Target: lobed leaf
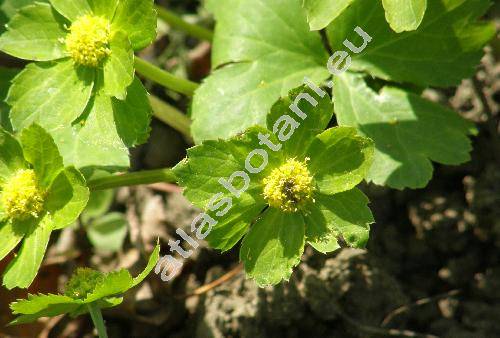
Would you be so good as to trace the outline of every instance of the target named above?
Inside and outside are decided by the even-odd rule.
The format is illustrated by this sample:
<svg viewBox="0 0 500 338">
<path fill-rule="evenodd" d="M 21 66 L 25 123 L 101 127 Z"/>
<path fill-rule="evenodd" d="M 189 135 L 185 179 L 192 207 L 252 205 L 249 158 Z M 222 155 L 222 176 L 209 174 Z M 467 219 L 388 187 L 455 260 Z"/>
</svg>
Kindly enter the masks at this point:
<svg viewBox="0 0 500 338">
<path fill-rule="evenodd" d="M 119 2 L 112 24 L 112 28 L 113 30 L 126 32 L 134 50 L 140 50 L 152 43 L 156 36 L 157 15 L 154 9 L 154 0 L 123 0 Z"/>
<path fill-rule="evenodd" d="M 358 248 L 366 246 L 369 236 L 369 225 L 374 222 L 373 216 L 368 206 L 369 200 L 359 189 L 355 188 L 351 190 L 332 195 L 326 195 L 320 193 L 315 195 L 315 203 L 310 205 L 310 212 L 304 215 L 306 226 L 306 234 L 308 242 L 317 250 L 324 253 L 330 252 L 336 250 L 339 246 L 337 241 L 340 236 L 350 245 Z"/>
<path fill-rule="evenodd" d="M 370 139 L 357 135 L 356 128 L 342 127 L 336 127 L 327 130 L 316 136 L 311 145 L 307 151 L 307 156 L 311 159 L 308 164 L 308 168 L 315 178 L 319 191 L 324 194 L 328 195 L 350 190 L 360 183 L 366 176 L 373 162 L 374 147 L 373 143 Z"/>
<path fill-rule="evenodd" d="M 314 82 L 319 82 L 328 77 L 328 72 L 325 67 L 327 56 L 318 33 L 309 31 L 305 16 L 301 15 L 301 0 L 259 0 L 255 1 L 241 0 L 216 0 L 207 3 L 215 13 L 217 23 L 213 46 L 213 68 L 220 67 L 209 76 L 195 93 L 192 114 L 193 120 L 192 131 L 195 141 L 199 143 L 204 140 L 230 137 L 256 124 L 265 125 L 267 114 L 274 103 L 282 96 L 286 96 L 289 90 L 302 84 L 304 77 L 309 77 Z"/>
<path fill-rule="evenodd" d="M 432 177 L 432 167 L 431 160 L 443 164 L 456 165 L 470 160 L 471 142 L 467 136 L 473 129 L 473 124 L 465 120 L 453 111 L 426 100 L 415 94 L 396 88 L 384 87 L 379 94 L 370 89 L 360 75 L 347 73 L 335 79 L 334 95 L 336 99 L 335 107 L 338 123 L 343 126 L 354 126 L 363 134 L 371 138 L 375 144 L 374 162 L 366 179 L 380 185 L 386 185 L 399 189 L 424 187 Z"/>
<path fill-rule="evenodd" d="M 34 123 L 33 125 L 23 130 L 20 138 L 25 159 L 32 165 L 42 188 L 48 189 L 56 177 L 64 169 L 63 160 L 53 139 L 44 129 Z"/>
<path fill-rule="evenodd" d="M 72 61 L 68 59 L 54 63 L 31 63 L 14 79 L 6 100 L 12 107 L 10 116 L 14 130 L 21 130 L 33 123 L 37 123 L 49 131 L 68 126 L 82 114 L 90 98 L 93 86 L 94 71 L 83 67 L 75 67 Z"/>
<path fill-rule="evenodd" d="M 395 32 L 400 33 L 404 31 L 411 31 L 417 29 L 422 22 L 427 6 L 427 0 L 381 0 L 385 11 L 385 16 L 387 21 Z"/>
<path fill-rule="evenodd" d="M 350 70 L 366 72 L 373 76 L 386 80 L 411 83 L 423 86 L 450 86 L 458 84 L 464 78 L 472 76 L 483 54 L 482 47 L 495 35 L 495 27 L 490 23 L 476 22 L 483 15 L 489 6 L 489 0 L 440 0 L 430 1 L 424 18 L 418 29 L 413 31 L 397 34 L 386 24 L 384 10 L 380 1 L 366 0 L 357 0 L 332 22 L 327 30 L 330 42 L 333 50 L 345 50 L 343 43 L 346 38 L 357 47 L 362 45 L 362 39 L 353 29 L 359 25 L 373 39 L 362 52 L 352 55 L 352 64 Z"/>
<path fill-rule="evenodd" d="M 52 226 L 54 230 L 60 229 L 68 226 L 74 223 L 84 209 L 89 199 L 89 190 L 86 185 L 85 179 L 83 178 L 82 174 L 72 167 L 68 167 L 60 173 L 54 180 L 50 188 L 46 203 L 46 208 L 50 213 Z"/>
<path fill-rule="evenodd" d="M 9 133 L 2 128 L 0 128 L 0 183 L 4 182 L 17 170 L 26 168 L 27 164 L 24 158 L 23 151 L 19 142 Z"/>
<path fill-rule="evenodd" d="M 248 233 L 243 240 L 240 252 L 240 259 L 244 264 L 245 270 L 248 276 L 254 278 L 257 284 L 262 287 L 276 284 L 283 280 L 288 280 L 292 272 L 293 267 L 299 264 L 304 248 L 305 240 L 304 242 L 305 235 L 304 220 L 300 214 L 294 213 L 284 213 L 277 209 L 271 208 L 264 212 L 262 216 L 253 224 Z"/>
<path fill-rule="evenodd" d="M 103 65 L 103 90 L 106 95 L 115 97 L 121 100 L 125 100 L 127 93 L 127 89 L 134 79 L 134 52 L 126 35 L 121 32 L 116 32 L 110 42 L 110 47 L 111 53 L 106 59 Z"/>
<path fill-rule="evenodd" d="M 310 144 L 316 135 L 322 133 L 327 127 L 333 115 L 333 105 L 330 97 L 325 91 L 323 97 L 318 96 L 313 90 L 305 86 L 301 86 L 290 91 L 287 96 L 278 100 L 272 107 L 270 112 L 267 117 L 267 129 L 278 135 L 280 129 L 284 128 L 285 124 L 283 117 L 288 115 L 287 120 L 291 118 L 294 122 L 298 124 L 298 127 L 287 127 L 284 133 L 288 133 L 292 129 L 294 130 L 293 135 L 283 142 L 282 150 L 287 157 L 292 158 L 296 157 L 303 158 Z M 313 105 L 305 99 L 301 99 L 297 105 L 301 112 L 307 116 L 304 120 L 291 111 L 290 107 L 301 96 L 307 95 L 314 100 Z"/>
<path fill-rule="evenodd" d="M 66 57 L 66 48 L 63 40 L 67 32 L 65 28 L 67 21 L 55 11 L 52 8 L 49 4 L 41 3 L 35 3 L 19 10 L 12 18 L 7 27 L 7 31 L 0 36 L 0 50 L 11 55 L 25 60 L 48 61 Z"/>
<path fill-rule="evenodd" d="M 38 222 L 34 222 L 30 223 L 30 227 L 23 241 L 22 246 L 18 254 L 9 264 L 5 270 L 3 277 L 3 285 L 10 290 L 15 287 L 22 288 L 26 288 L 30 286 L 37 274 L 46 251 L 52 230 L 52 225 L 48 216 L 46 216 Z"/>
</svg>

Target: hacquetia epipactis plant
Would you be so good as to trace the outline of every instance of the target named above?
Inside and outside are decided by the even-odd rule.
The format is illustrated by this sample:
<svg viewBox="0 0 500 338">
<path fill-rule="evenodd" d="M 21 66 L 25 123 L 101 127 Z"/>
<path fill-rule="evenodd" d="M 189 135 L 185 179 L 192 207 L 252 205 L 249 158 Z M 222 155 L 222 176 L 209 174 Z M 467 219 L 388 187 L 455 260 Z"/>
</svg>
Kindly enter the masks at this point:
<svg viewBox="0 0 500 338">
<path fill-rule="evenodd" d="M 4 256 L 23 240 L 21 250 L 4 276 L 4 285 L 28 287 L 45 250 L 37 250 L 37 263 L 19 281 L 10 277 L 30 241 L 47 245 L 50 231 L 70 224 L 84 208 L 86 191 L 162 181 L 179 182 L 188 198 L 216 222 L 195 230 L 215 248 L 225 251 L 241 242 L 240 255 L 248 275 L 262 285 L 275 284 L 289 277 L 307 242 L 322 253 L 337 249 L 339 239 L 353 246 L 363 246 L 368 238 L 369 224 L 373 222 L 366 197 L 356 187 L 362 180 L 397 189 L 425 187 L 432 176 L 432 162 L 454 165 L 469 161 L 474 125 L 448 108 L 424 98 L 421 94 L 427 87 L 450 87 L 473 75 L 487 42 L 496 34 L 493 24 L 479 20 L 491 4 L 486 0 L 263 0 L 206 0 L 206 6 L 215 16 L 215 34 L 186 23 L 182 25 L 191 35 L 212 39 L 212 73 L 199 85 L 177 77 L 134 55 L 136 51 L 155 41 L 156 11 L 152 0 L 54 0 L 38 2 L 26 0 L 23 7 L 11 12 L 6 30 L 0 38 L 0 50 L 15 57 L 32 61 L 13 78 L 6 97 L 3 126 L 0 162 L 5 169 L 1 180 L 2 230 L 14 236 L 0 238 Z M 188 158 L 174 168 L 117 175 L 129 168 L 129 148 L 147 141 L 152 113 L 186 134 L 197 145 L 188 151 Z M 229 206 L 227 193 L 220 194 L 218 179 L 228 179 L 233 172 L 245 170 L 246 155 L 262 147 L 260 135 L 268 135 L 267 141 L 281 145 L 280 150 L 267 149 L 268 166 L 251 178 L 248 188 Z M 302 89 L 303 78 L 331 93 L 317 98 L 318 106 L 301 106 L 308 119 L 289 118 L 287 128 L 295 130 L 285 142 L 279 142 L 283 126 L 274 126 Z M 135 72 L 165 87 L 193 97 L 189 116 L 166 114 L 162 101 L 149 96 Z M 341 51 L 349 53 L 345 41 L 357 47 L 365 43 L 356 26 L 371 36 L 370 43 L 358 52 L 349 54 L 347 71 L 334 77 L 328 70 L 330 54 Z M 56 162 L 34 161 L 30 152 L 48 150 L 24 145 L 35 133 L 46 138 Z M 63 187 L 53 182 L 64 172 L 80 204 L 67 200 L 51 212 L 52 200 Z M 63 210 L 71 204 L 61 223 L 54 223 L 58 210 Z M 12 231 L 15 218 L 27 224 L 21 231 Z M 106 177 L 92 178 L 92 174 L 95 169 L 107 171 Z M 169 21 L 164 9 L 157 8 L 160 18 Z"/>
</svg>

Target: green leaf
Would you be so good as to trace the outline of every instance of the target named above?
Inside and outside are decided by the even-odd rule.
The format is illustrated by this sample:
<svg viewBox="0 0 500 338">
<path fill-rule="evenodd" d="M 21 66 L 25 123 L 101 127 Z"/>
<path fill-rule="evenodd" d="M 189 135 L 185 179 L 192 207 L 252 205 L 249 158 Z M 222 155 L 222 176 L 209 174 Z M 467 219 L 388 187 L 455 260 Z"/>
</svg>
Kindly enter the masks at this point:
<svg viewBox="0 0 500 338">
<path fill-rule="evenodd" d="M 46 3 L 49 1 L 45 0 L 3 0 L 2 2 L 1 0 L 0 10 L 5 14 L 7 18 L 10 18 L 16 14 L 18 10 L 28 5 L 34 4 L 36 2 L 42 3 Z"/>
<path fill-rule="evenodd" d="M 22 288 L 26 288 L 30 286 L 37 274 L 46 251 L 52 230 L 52 226 L 49 217 L 45 216 L 40 222 L 34 222 L 25 237 L 21 248 L 18 254 L 9 264 L 4 272 L 3 281 L 3 285 L 10 290 L 15 287 Z"/>
<path fill-rule="evenodd" d="M 88 201 L 89 193 L 86 183 L 82 175 L 74 167 L 68 167 L 55 178 L 49 190 L 49 193 L 46 202 L 46 208 L 50 213 L 52 225 L 54 230 L 60 229 L 70 225 L 75 221 L 84 209 Z"/>
<path fill-rule="evenodd" d="M 325 195 L 320 193 L 315 195 L 315 203 L 311 204 L 307 214 L 304 215 L 306 226 L 306 234 L 308 242 L 317 250 L 324 253 L 330 252 L 338 248 L 337 239 L 340 235 L 349 245 L 360 248 L 365 246 L 369 236 L 369 225 L 374 222 L 372 214 L 367 205 L 370 201 L 359 189 L 355 188 L 348 191 L 332 195 Z"/>
<path fill-rule="evenodd" d="M 150 273 L 155 267 L 158 262 L 160 253 L 160 244 L 159 246 L 158 242 L 149 258 L 148 263 L 145 269 L 138 276 L 133 279 L 133 287 L 134 287 L 141 283 Z"/>
<path fill-rule="evenodd" d="M 122 213 L 114 212 L 115 213 L 110 213 L 96 219 L 86 226 L 87 235 L 90 241 L 95 248 L 101 251 L 108 252 L 116 252 L 122 249 L 128 230 L 128 223 L 125 217 Z"/>
<path fill-rule="evenodd" d="M 327 130 L 315 138 L 307 151 L 307 156 L 311 159 L 308 166 L 309 171 L 314 175 L 319 191 L 325 194 L 334 194 L 352 189 L 364 179 L 373 162 L 374 146 L 371 140 L 358 135 L 355 128 L 343 127 L 336 127 Z"/>
<path fill-rule="evenodd" d="M 149 101 L 148 94 L 141 81 L 136 76 L 127 90 L 127 95 L 125 101 L 112 99 L 116 128 L 120 137 L 127 147 L 133 147 L 144 143 L 148 140 L 150 131 L 150 126 L 152 115 L 152 110 Z"/>
<path fill-rule="evenodd" d="M 84 303 L 91 303 L 101 299 L 122 294 L 128 290 L 133 286 L 133 279 L 129 272 L 125 269 L 120 269 L 122 270 L 111 272 L 106 274 L 102 281 L 98 284 L 94 291 L 88 295 L 84 301 Z"/>
<path fill-rule="evenodd" d="M 15 325 L 25 323 L 32 322 L 39 318 L 46 317 L 53 317 L 73 311 L 80 306 L 80 302 L 64 295 L 44 294 L 33 295 L 29 294 L 27 299 L 17 301 L 10 304 L 10 307 L 14 315 L 21 315 L 11 322 L 10 325 Z"/>
<path fill-rule="evenodd" d="M 26 168 L 26 164 L 21 146 L 17 140 L 9 133 L 0 127 L 0 183 L 2 183 L 12 175 L 17 170 Z"/>
<path fill-rule="evenodd" d="M 140 50 L 152 43 L 156 36 L 157 15 L 154 9 L 154 0 L 122 0 L 118 5 L 115 16 L 112 23 L 112 29 L 117 31 L 121 30 L 126 32 L 134 50 Z"/>
<path fill-rule="evenodd" d="M 72 22 L 81 16 L 92 13 L 92 11 L 88 1 L 86 0 L 70 0 L 72 1 L 64 0 L 50 0 L 50 2 L 55 9 L 64 16 Z"/>
<path fill-rule="evenodd" d="M 288 158 L 303 157 L 314 137 L 325 130 L 329 123 L 333 115 L 333 106 L 330 96 L 326 94 L 321 98 L 312 89 L 302 86 L 292 90 L 285 98 L 282 98 L 275 103 L 267 117 L 267 128 L 275 134 L 279 136 L 281 128 L 283 131 L 284 140 L 282 148 L 284 153 Z M 303 99 L 298 105 L 299 109 L 308 116 L 303 120 L 290 110 L 290 106 L 294 103 L 297 97 L 304 94 L 308 95 L 315 100 L 316 106 Z M 299 124 L 299 127 L 284 127 L 291 123 L 295 125 Z M 289 139 L 287 133 L 294 129 L 293 135 Z"/>
<path fill-rule="evenodd" d="M 362 52 L 352 55 L 351 70 L 368 72 L 372 76 L 399 82 L 408 82 L 424 86 L 448 86 L 458 84 L 464 78 L 472 76 L 483 54 L 482 47 L 495 35 L 495 27 L 490 23 L 477 23 L 477 18 L 482 16 L 489 6 L 490 0 L 440 0 L 430 1 L 425 17 L 417 30 L 399 34 L 394 32 L 385 21 L 385 15 L 381 1 L 365 0 L 357 0 L 328 26 L 328 34 L 333 50 L 347 50 L 342 44 L 346 38 L 357 47 L 362 46 L 362 39 L 353 29 L 359 25 L 373 39 Z"/>
<path fill-rule="evenodd" d="M 0 49 L 6 53 L 22 59 L 40 61 L 46 61 L 64 58 L 66 55 L 65 45 L 63 40 L 67 33 L 64 26 L 67 23 L 64 18 L 54 11 L 49 4 L 39 3 L 34 4 L 23 8 L 14 16 L 7 26 L 7 31 L 0 38 Z"/>
<path fill-rule="evenodd" d="M 382 0 L 386 18 L 387 21 L 395 32 L 400 33 L 404 31 L 411 31 L 417 29 L 422 22 L 427 6 L 427 0 Z"/>
<path fill-rule="evenodd" d="M 73 0 L 69 1 L 65 0 L 49 0 L 57 11 L 73 22 L 80 17 L 87 14 L 92 14 L 106 18 L 110 20 L 113 18 L 118 2 L 118 0 Z"/>
<path fill-rule="evenodd" d="M 259 143 L 258 134 L 269 134 L 266 128 L 254 127 L 243 133 L 228 140 L 206 141 L 201 145 L 188 149 L 188 159 L 177 165 L 174 170 L 180 184 L 184 188 L 184 195 L 195 205 L 203 209 L 214 219 L 218 222 L 211 230 L 206 239 L 212 247 L 226 251 L 235 245 L 246 232 L 251 221 L 256 218 L 265 207 L 266 203 L 262 195 L 261 181 L 275 167 L 279 166 L 284 160 L 281 152 L 273 153 L 269 151 L 268 165 L 260 174 L 250 174 L 248 188 L 237 198 L 221 185 L 220 179 L 228 180 L 233 173 L 245 170 L 245 161 L 248 154 L 254 150 L 264 148 Z M 231 208 L 222 215 L 218 216 L 226 207 L 213 208 L 209 211 L 210 206 L 214 206 L 224 199 L 234 199 Z M 242 190 L 244 186 L 243 179 L 239 176 L 233 179 L 232 184 L 237 190 Z M 269 139 L 275 144 L 279 143 L 272 134 Z M 260 156 L 256 156 L 260 162 L 254 166 L 259 167 L 261 163 Z M 210 201 L 219 194 L 218 200 Z"/>
<path fill-rule="evenodd" d="M 36 122 L 49 131 L 69 125 L 83 112 L 90 98 L 93 85 L 94 71 L 87 68 L 80 67 L 76 68 L 71 60 L 65 60 L 54 63 L 33 63 L 28 65 L 14 80 L 6 100 L 12 107 L 11 114 L 12 124 L 15 130 L 20 130 Z"/>
<path fill-rule="evenodd" d="M 319 30 L 325 28 L 333 20 L 339 15 L 350 5 L 356 0 L 304 0 L 303 5 L 306 11 L 307 15 L 307 19 L 309 23 L 311 30 Z"/>
<path fill-rule="evenodd" d="M 27 232 L 29 228 L 29 224 L 26 222 L 13 222 L 9 220 L 2 220 L 0 223 L 0 260 L 4 259 L 21 241 Z"/>
<path fill-rule="evenodd" d="M 399 189 L 424 187 L 432 177 L 432 167 L 431 160 L 442 164 L 455 165 L 466 162 L 470 159 L 471 143 L 467 135 L 473 130 L 473 125 L 462 118 L 456 113 L 438 104 L 430 102 L 417 95 L 397 88 L 384 87 L 379 95 L 368 87 L 361 76 L 347 73 L 335 79 L 334 94 L 336 99 L 335 108 L 339 125 L 356 127 L 361 133 L 371 138 L 375 143 L 374 163 L 368 174 L 367 179 L 379 185 L 386 185 Z"/>
<path fill-rule="evenodd" d="M 5 103 L 5 99 L 12 82 L 13 78 L 21 71 L 16 68 L 10 68 L 0 67 L 0 126 L 9 132 L 13 131 L 9 116 L 10 111 L 10 107 Z"/>
<path fill-rule="evenodd" d="M 48 188 L 52 183 L 55 178 L 64 168 L 62 159 L 58 149 L 52 138 L 44 129 L 39 126 L 34 124 L 22 131 L 21 137 L 21 141 L 25 159 L 32 165 L 40 184 L 44 188 Z"/>
<path fill-rule="evenodd" d="M 299 264 L 304 248 L 304 241 L 305 237 L 304 228 L 304 221 L 301 215 L 296 213 L 284 213 L 277 209 L 270 208 L 253 224 L 248 233 L 243 240 L 240 252 L 240 259 L 244 264 L 246 273 L 250 277 L 254 278 L 257 284 L 262 287 L 277 284 L 283 280 L 288 280 L 292 272 L 293 267 Z"/>
<path fill-rule="evenodd" d="M 310 32 L 305 16 L 301 15 L 301 0 L 284 1 L 280 0 L 212 0 L 209 4 L 214 11 L 217 21 L 213 49 L 213 67 L 222 67 L 209 76 L 196 92 L 194 98 L 192 115 L 193 119 L 192 132 L 196 143 L 207 139 L 226 138 L 236 134 L 255 124 L 265 125 L 267 114 L 274 103 L 282 96 L 286 96 L 289 90 L 302 84 L 305 76 L 317 83 L 328 77 L 326 66 L 327 55 L 318 33 Z"/>
<path fill-rule="evenodd" d="M 178 164 L 174 169 L 176 175 L 179 183 L 184 188 L 184 195 L 195 205 L 203 209 L 207 208 L 212 196 L 222 191 L 225 196 L 233 196 L 218 182 L 220 178 L 228 179 L 235 172 L 245 170 L 245 161 L 248 154 L 254 150 L 265 147 L 259 144 L 258 134 L 268 134 L 267 129 L 260 127 L 248 128 L 246 132 L 227 140 L 210 141 L 206 141 L 202 144 L 188 149 L 188 159 Z M 253 191 L 260 189 L 261 183 L 260 181 L 268 175 L 273 168 L 279 166 L 285 160 L 280 152 L 275 153 L 269 153 L 269 161 L 267 167 L 261 172 L 252 176 L 247 191 L 243 192 L 238 198 L 241 198 Z M 234 186 L 243 187 L 243 179 L 234 179 Z M 271 135 L 270 140 L 275 143 L 279 142 Z"/>
<path fill-rule="evenodd" d="M 119 0 L 105 0 L 107 1 L 99 0 L 88 0 L 89 5 L 95 15 L 100 16 L 111 19 L 114 16 Z"/>
<path fill-rule="evenodd" d="M 62 155 L 66 164 L 74 166 L 79 169 L 91 167 L 96 167 L 109 170 L 115 170 L 128 167 L 130 162 L 129 157 L 128 150 L 121 139 L 116 129 L 115 116 L 112 99 L 104 95 L 97 95 L 91 101 L 81 121 L 73 126 L 59 129 L 52 132 L 54 138 L 59 146 Z"/>
<path fill-rule="evenodd" d="M 137 277 L 133 278 L 128 271 L 124 269 L 106 274 L 105 278 L 100 282 L 92 293 L 88 295 L 84 302 L 87 303 L 91 303 L 98 300 L 122 294 L 125 292 L 141 283 L 149 274 L 156 265 L 159 259 L 160 246 L 157 244 L 149 259 L 147 266 Z"/>
<path fill-rule="evenodd" d="M 134 53 L 127 37 L 123 32 L 116 32 L 110 42 L 110 48 L 111 52 L 104 63 L 103 68 L 103 73 L 104 77 L 103 84 L 104 85 L 103 90 L 106 95 L 115 97 L 121 100 L 124 100 L 127 94 L 127 87 L 131 84 L 134 79 Z"/>
<path fill-rule="evenodd" d="M 14 315 L 23 314 L 35 314 L 41 311 L 46 310 L 46 308 L 55 304 L 68 303 L 72 303 L 79 302 L 74 300 L 74 299 L 64 295 L 48 294 L 39 294 L 35 295 L 29 294 L 27 299 L 18 300 L 10 304 L 10 307 Z"/>
</svg>

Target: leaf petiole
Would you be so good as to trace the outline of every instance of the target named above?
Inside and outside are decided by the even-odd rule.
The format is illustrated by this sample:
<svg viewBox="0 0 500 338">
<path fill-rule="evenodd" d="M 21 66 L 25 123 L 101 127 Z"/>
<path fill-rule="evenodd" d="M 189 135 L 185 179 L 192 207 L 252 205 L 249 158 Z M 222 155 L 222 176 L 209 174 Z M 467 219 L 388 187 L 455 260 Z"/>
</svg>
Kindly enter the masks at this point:
<svg viewBox="0 0 500 338">
<path fill-rule="evenodd" d="M 190 130 L 191 123 L 191 119 L 176 108 L 170 105 L 157 97 L 151 94 L 149 98 L 153 113 L 156 118 L 170 126 L 181 133 L 189 142 L 193 142 Z"/>
<path fill-rule="evenodd" d="M 213 38 L 213 32 L 203 27 L 187 22 L 180 17 L 176 14 L 160 6 L 156 6 L 159 18 L 161 19 L 174 28 L 180 29 L 190 35 L 201 40 L 206 40 L 211 42 Z"/>
<path fill-rule="evenodd" d="M 197 83 L 178 77 L 136 56 L 135 61 L 135 70 L 146 78 L 167 88 L 186 95 L 192 96 L 194 92 L 199 86 Z"/>
<path fill-rule="evenodd" d="M 174 183 L 176 182 L 176 178 L 171 169 L 167 168 L 168 169 L 149 170 L 129 173 L 118 175 L 114 175 L 93 179 L 87 182 L 88 188 L 92 191 L 110 189 L 129 186 L 158 183 L 161 182 Z"/>
<path fill-rule="evenodd" d="M 108 338 L 108 337 L 105 325 L 101 311 L 99 307 L 94 303 L 88 303 L 87 306 L 93 322 L 96 329 L 98 333 L 99 338 Z"/>
</svg>

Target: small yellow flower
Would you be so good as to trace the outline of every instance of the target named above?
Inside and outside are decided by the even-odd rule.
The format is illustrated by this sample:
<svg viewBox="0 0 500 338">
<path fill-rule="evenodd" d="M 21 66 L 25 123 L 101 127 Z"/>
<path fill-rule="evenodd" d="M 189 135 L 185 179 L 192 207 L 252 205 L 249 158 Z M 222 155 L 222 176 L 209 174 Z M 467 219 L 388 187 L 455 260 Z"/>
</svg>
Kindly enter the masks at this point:
<svg viewBox="0 0 500 338">
<path fill-rule="evenodd" d="M 64 294 L 74 299 L 85 299 L 89 294 L 93 292 L 98 284 L 104 279 L 104 274 L 98 271 L 88 268 L 78 268 L 66 285 L 66 290 Z"/>
<path fill-rule="evenodd" d="M 99 66 L 103 59 L 110 54 L 109 43 L 111 32 L 110 22 L 106 19 L 102 17 L 88 15 L 84 15 L 76 20 L 70 27 L 70 32 L 65 39 L 66 47 L 72 59 L 78 64 L 89 67 L 95 67 Z"/>
<path fill-rule="evenodd" d="M 285 164 L 273 170 L 270 175 L 263 180 L 264 188 L 264 196 L 271 207 L 278 208 L 286 212 L 295 212 L 302 208 L 308 202 L 313 201 L 313 193 L 314 189 L 311 176 L 306 164 L 307 160 L 303 162 L 298 161 L 295 159 L 288 159 Z"/>
<path fill-rule="evenodd" d="M 16 172 L 14 176 L 3 186 L 1 201 L 6 214 L 9 218 L 17 220 L 24 220 L 31 217 L 38 218 L 41 214 L 43 210 L 45 193 L 40 189 L 36 175 L 34 171 L 29 169 L 24 169 Z"/>
</svg>

